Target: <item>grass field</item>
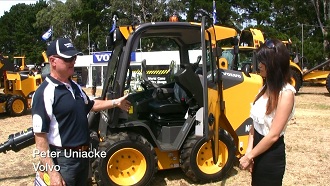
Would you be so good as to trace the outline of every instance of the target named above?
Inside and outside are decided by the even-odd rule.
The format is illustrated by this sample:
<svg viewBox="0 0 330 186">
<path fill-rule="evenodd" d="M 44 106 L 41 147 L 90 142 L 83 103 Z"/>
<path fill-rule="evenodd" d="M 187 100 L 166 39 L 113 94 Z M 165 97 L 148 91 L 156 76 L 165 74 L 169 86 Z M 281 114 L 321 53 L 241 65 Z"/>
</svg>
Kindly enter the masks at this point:
<svg viewBox="0 0 330 186">
<path fill-rule="evenodd" d="M 330 181 L 330 167 L 328 164 L 330 157 L 330 150 L 329 146 L 330 142 L 330 96 L 325 87 L 308 87 L 306 86 L 301 88 L 300 92 L 296 97 L 296 113 L 294 119 L 290 120 L 285 138 L 287 157 L 287 165 L 283 185 L 288 186 L 322 186 L 329 185 Z M 17 185 L 33 185 L 34 174 L 33 167 L 33 163 L 37 163 L 37 159 L 32 158 L 32 152 L 35 146 L 31 146 L 16 153 L 11 151 L 4 154 L 0 154 L 0 186 Z M 21 117 L 10 117 L 0 114 L 0 141 L 1 143 L 7 140 L 9 134 L 18 132 L 31 126 L 31 117 L 29 114 Z M 158 186 L 171 185 L 175 186 L 202 185 L 194 183 L 187 179 L 180 169 L 161 171 L 157 173 L 152 185 Z M 202 184 L 206 186 L 215 186 L 223 185 L 234 186 L 241 185 L 245 186 L 250 184 L 250 173 L 240 170 L 236 165 L 227 177 L 221 181 L 214 183 Z M 89 94 L 89 89 L 85 91 Z"/>
</svg>

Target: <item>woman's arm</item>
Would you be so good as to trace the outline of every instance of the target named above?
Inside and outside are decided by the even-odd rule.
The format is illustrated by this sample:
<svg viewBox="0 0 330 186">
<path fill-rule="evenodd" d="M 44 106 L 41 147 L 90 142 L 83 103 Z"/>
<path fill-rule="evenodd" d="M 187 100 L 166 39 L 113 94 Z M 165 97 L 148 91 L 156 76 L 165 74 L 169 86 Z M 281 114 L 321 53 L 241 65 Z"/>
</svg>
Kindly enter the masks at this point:
<svg viewBox="0 0 330 186">
<path fill-rule="evenodd" d="M 269 133 L 253 148 L 251 152 L 247 153 L 245 156 L 250 160 L 251 160 L 261 154 L 267 150 L 277 141 L 280 136 L 280 135 L 287 123 L 289 117 L 292 111 L 294 104 L 294 93 L 290 90 L 286 90 L 288 91 L 283 91 L 280 95 L 277 107 L 275 114 Z"/>
<path fill-rule="evenodd" d="M 254 132 L 254 127 L 252 123 L 252 126 L 250 128 L 248 142 L 247 151 L 246 149 L 246 154 L 250 152 L 252 150 L 253 146 Z"/>
<path fill-rule="evenodd" d="M 252 125 L 249 132 L 248 146 L 247 147 L 246 154 L 250 152 L 250 150 L 251 152 L 253 148 L 254 134 L 254 128 L 253 123 Z M 245 168 L 248 169 L 249 172 L 252 172 L 253 166 L 253 160 L 250 160 L 252 161 L 248 164 L 250 165 Z M 244 159 L 245 158 L 241 159 L 244 160 Z"/>
</svg>

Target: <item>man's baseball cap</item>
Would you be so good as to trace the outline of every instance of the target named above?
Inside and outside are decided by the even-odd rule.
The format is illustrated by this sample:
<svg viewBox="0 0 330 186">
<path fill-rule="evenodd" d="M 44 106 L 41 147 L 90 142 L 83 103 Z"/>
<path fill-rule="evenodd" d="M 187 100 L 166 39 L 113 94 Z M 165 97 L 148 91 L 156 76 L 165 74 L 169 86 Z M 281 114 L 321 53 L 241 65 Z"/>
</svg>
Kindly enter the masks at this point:
<svg viewBox="0 0 330 186">
<path fill-rule="evenodd" d="M 76 50 L 71 41 L 67 38 L 59 38 L 50 43 L 47 47 L 47 52 L 46 50 L 47 57 L 49 57 L 53 55 L 57 55 L 64 58 L 70 58 L 77 55 L 82 55 L 83 53 Z"/>
</svg>

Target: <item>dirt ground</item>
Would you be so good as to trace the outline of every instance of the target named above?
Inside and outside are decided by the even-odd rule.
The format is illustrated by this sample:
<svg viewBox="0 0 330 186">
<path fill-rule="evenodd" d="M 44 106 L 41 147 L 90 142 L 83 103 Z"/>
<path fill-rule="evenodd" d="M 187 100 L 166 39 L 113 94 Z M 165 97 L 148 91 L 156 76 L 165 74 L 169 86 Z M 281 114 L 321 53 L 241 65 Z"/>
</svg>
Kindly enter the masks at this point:
<svg viewBox="0 0 330 186">
<path fill-rule="evenodd" d="M 295 118 L 291 120 L 288 126 L 285 138 L 287 157 L 287 162 L 286 171 L 284 177 L 283 186 L 290 186 L 295 185 L 322 186 L 329 185 L 330 181 L 330 167 L 327 162 L 330 160 L 330 150 L 329 146 L 330 142 L 330 95 L 324 86 L 320 87 L 315 86 L 309 87 L 304 85 L 296 97 L 296 111 Z M 0 153 L 0 186 L 15 185 L 19 186 L 33 185 L 34 174 L 33 167 L 33 163 L 37 163 L 37 159 L 32 157 L 33 145 L 18 152 L 8 151 L 6 154 Z M 8 117 L 2 113 L 0 116 L 0 143 L 5 142 L 9 135 L 31 127 L 31 115 L 30 114 L 19 117 Z M 159 171 L 151 185 L 163 186 L 162 185 L 184 186 L 193 185 L 197 186 L 202 184 L 196 184 L 187 179 L 180 169 L 166 171 Z M 241 170 L 235 166 L 227 177 L 221 181 L 214 183 L 203 184 L 204 186 L 226 185 L 230 186 L 243 185 L 250 185 L 250 173 Z M 89 94 L 89 89 L 85 91 Z"/>
</svg>

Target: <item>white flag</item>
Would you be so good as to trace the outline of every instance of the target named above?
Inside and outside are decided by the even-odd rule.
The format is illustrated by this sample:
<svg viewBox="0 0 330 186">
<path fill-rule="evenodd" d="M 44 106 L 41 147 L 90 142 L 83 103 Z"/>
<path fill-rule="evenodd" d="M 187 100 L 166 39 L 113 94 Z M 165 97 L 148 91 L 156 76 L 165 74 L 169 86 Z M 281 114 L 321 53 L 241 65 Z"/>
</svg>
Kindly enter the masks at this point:
<svg viewBox="0 0 330 186">
<path fill-rule="evenodd" d="M 51 37 L 52 33 L 52 28 L 49 29 L 49 30 L 42 35 L 42 39 L 45 40 L 49 39 Z"/>
</svg>

